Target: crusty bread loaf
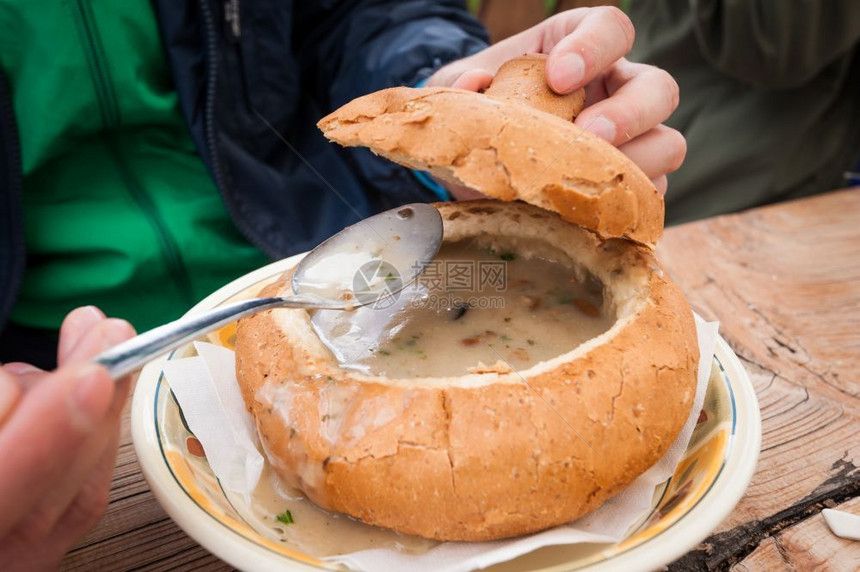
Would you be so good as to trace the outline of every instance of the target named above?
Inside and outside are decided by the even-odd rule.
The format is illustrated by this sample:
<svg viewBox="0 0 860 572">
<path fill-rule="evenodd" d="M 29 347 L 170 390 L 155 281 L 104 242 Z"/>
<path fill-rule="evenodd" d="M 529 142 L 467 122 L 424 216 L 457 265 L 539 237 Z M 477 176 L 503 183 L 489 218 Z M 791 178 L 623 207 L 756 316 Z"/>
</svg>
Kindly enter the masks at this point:
<svg viewBox="0 0 860 572">
<path fill-rule="evenodd" d="M 561 524 L 588 513 L 637 477 L 664 454 L 687 418 L 694 393 L 698 352 L 692 312 L 680 291 L 665 277 L 650 249 L 621 239 L 603 241 L 590 232 L 563 221 L 558 215 L 527 204 L 486 201 L 437 204 L 443 216 L 446 240 L 455 241 L 481 233 L 545 241 L 562 250 L 605 284 L 606 298 L 617 320 L 609 331 L 560 356 L 519 372 L 470 374 L 449 378 L 387 379 L 342 369 L 313 331 L 307 311 L 281 308 L 240 320 L 236 344 L 237 374 L 246 404 L 254 417 L 267 455 L 278 474 L 320 506 L 405 533 L 445 540 L 477 541 L 514 536 Z M 262 293 L 266 295 L 290 293 L 288 275 Z"/>
<path fill-rule="evenodd" d="M 518 103 L 517 98 L 502 94 L 503 99 L 463 90 L 443 88 L 411 88 L 399 87 L 380 91 L 355 99 L 321 120 L 318 125 L 326 137 L 344 146 L 366 146 L 375 153 L 412 168 L 426 170 L 442 180 L 473 189 L 489 197 L 507 201 L 519 199 L 559 213 L 565 220 L 589 228 L 605 238 L 624 237 L 652 247 L 663 231 L 663 199 L 646 175 L 617 148 L 568 121 L 550 113 Z M 523 92 L 517 85 L 494 86 L 487 90 Z M 549 97 L 545 85 L 536 101 Z"/>
</svg>

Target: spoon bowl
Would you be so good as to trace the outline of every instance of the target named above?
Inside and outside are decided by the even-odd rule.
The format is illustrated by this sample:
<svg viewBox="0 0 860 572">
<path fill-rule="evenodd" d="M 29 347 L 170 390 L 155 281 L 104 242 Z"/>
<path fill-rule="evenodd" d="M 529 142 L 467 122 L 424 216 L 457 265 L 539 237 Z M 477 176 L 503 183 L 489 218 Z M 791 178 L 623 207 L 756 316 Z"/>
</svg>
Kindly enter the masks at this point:
<svg viewBox="0 0 860 572">
<path fill-rule="evenodd" d="M 311 251 L 297 266 L 292 279 L 294 296 L 258 298 L 236 302 L 203 313 L 185 317 L 155 328 L 111 348 L 92 359 L 105 366 L 113 379 L 119 379 L 159 355 L 240 318 L 273 308 L 286 307 L 309 309 L 348 310 L 375 303 L 395 295 L 419 275 L 440 248 L 443 230 L 441 216 L 435 208 L 429 205 L 417 203 L 398 207 L 360 221 L 328 239 Z"/>
<path fill-rule="evenodd" d="M 427 204 L 410 204 L 381 213 L 347 228 L 325 241 L 308 254 L 296 268 L 292 278 L 292 291 L 298 295 L 313 295 L 325 300 L 340 301 L 352 301 L 355 307 L 372 304 L 387 296 L 396 294 L 419 274 L 438 251 L 442 241 L 442 219 L 437 209 Z"/>
</svg>

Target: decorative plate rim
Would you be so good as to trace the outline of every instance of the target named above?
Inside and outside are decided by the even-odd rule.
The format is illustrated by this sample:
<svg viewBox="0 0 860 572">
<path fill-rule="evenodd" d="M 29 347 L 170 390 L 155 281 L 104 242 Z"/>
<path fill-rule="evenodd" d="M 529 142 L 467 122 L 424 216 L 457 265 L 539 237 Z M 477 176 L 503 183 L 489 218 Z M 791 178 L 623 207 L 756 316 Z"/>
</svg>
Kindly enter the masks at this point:
<svg viewBox="0 0 860 572">
<path fill-rule="evenodd" d="M 728 515 L 743 495 L 754 472 L 761 444 L 761 418 L 754 389 L 740 361 L 722 337 L 718 335 L 714 358 L 731 399 L 732 417 L 731 439 L 723 465 L 707 490 L 695 504 L 664 530 L 625 551 L 575 569 L 601 572 L 659 568 L 679 558 L 711 533 Z M 134 392 L 131 413 L 131 429 L 134 448 L 142 471 L 157 500 L 177 525 L 209 551 L 237 568 L 251 570 L 284 570 L 286 565 L 295 570 L 320 570 L 331 567 L 310 564 L 276 552 L 251 540 L 218 520 L 197 503 L 178 482 L 164 456 L 156 423 L 159 391 L 163 375 L 162 364 L 173 356 L 171 352 L 148 363 L 141 373 Z M 221 303 L 255 283 L 272 278 L 297 263 L 303 253 L 270 264 L 234 280 L 195 305 L 188 313 L 192 314 Z M 539 569 L 543 572 L 558 572 L 571 569 L 572 561 Z M 682 522 L 690 526 L 675 526 Z"/>
</svg>

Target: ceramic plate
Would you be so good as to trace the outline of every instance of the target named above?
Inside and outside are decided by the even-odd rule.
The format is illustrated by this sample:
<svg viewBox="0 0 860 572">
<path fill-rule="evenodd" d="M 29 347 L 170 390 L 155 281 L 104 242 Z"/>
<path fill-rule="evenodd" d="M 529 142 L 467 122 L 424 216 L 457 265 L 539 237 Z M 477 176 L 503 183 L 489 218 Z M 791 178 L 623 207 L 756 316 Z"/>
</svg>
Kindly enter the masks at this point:
<svg viewBox="0 0 860 572">
<path fill-rule="evenodd" d="M 705 402 L 687 450 L 672 477 L 654 490 L 651 512 L 630 528 L 624 540 L 615 544 L 593 544 L 547 547 L 487 569 L 499 572 L 506 570 L 650 570 L 661 567 L 686 553 L 718 526 L 742 496 L 754 470 L 761 442 L 761 421 L 754 390 L 738 359 L 722 338 L 718 339 Z M 186 426 L 182 414 L 161 371 L 164 360 L 188 354 L 188 348 L 150 362 L 143 370 L 136 386 L 132 408 L 132 429 L 134 445 L 142 470 L 159 502 L 182 529 L 211 552 L 237 568 L 248 570 L 321 570 L 337 568 L 295 548 L 263 537 L 240 516 L 247 510 L 237 510 L 225 494 L 209 466 L 198 441 Z M 225 286 L 195 306 L 191 313 L 251 295 L 298 261 L 300 255 L 262 268 Z M 231 348 L 236 327 L 229 326 L 210 335 L 208 340 Z"/>
</svg>

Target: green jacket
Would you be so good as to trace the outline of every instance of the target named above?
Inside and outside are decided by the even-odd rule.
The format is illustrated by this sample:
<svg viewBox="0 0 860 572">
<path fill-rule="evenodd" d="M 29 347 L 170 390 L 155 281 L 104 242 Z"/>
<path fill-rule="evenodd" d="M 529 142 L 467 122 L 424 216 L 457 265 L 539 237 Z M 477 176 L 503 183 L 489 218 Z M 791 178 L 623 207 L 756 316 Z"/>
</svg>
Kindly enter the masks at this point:
<svg viewBox="0 0 860 572">
<path fill-rule="evenodd" d="M 262 252 L 238 234 L 183 122 L 152 7 L 148 0 L 112 2 L 41 0 L 0 0 L 0 70 L 9 80 L 21 152 L 23 223 L 29 261 L 11 321 L 31 327 L 56 328 L 65 313 L 76 306 L 97 302 L 110 315 L 123 316 L 143 331 L 184 313 L 195 301 L 232 279 L 268 261 Z"/>
<path fill-rule="evenodd" d="M 485 48 L 485 31 L 458 0 L 241 0 L 0 0 L 0 346 L 7 316 L 11 325 L 56 329 L 66 311 L 80 304 L 95 303 L 111 315 L 126 318 L 141 330 L 175 317 L 204 295 L 267 260 L 305 251 L 354 221 L 402 203 L 436 200 L 439 187 L 428 185 L 410 171 L 364 150 L 330 144 L 314 125 L 319 118 L 359 95 L 395 85 L 415 85 L 446 63 Z"/>
<path fill-rule="evenodd" d="M 638 32 L 631 59 L 658 65 L 673 75 L 681 88 L 680 106 L 667 123 L 684 134 L 689 145 L 684 166 L 668 178 L 667 221 L 675 223 L 830 190 L 848 185 L 843 174 L 855 167 L 860 154 L 860 2 L 853 0 L 661 0 L 629 2 L 628 12 Z"/>
</svg>

